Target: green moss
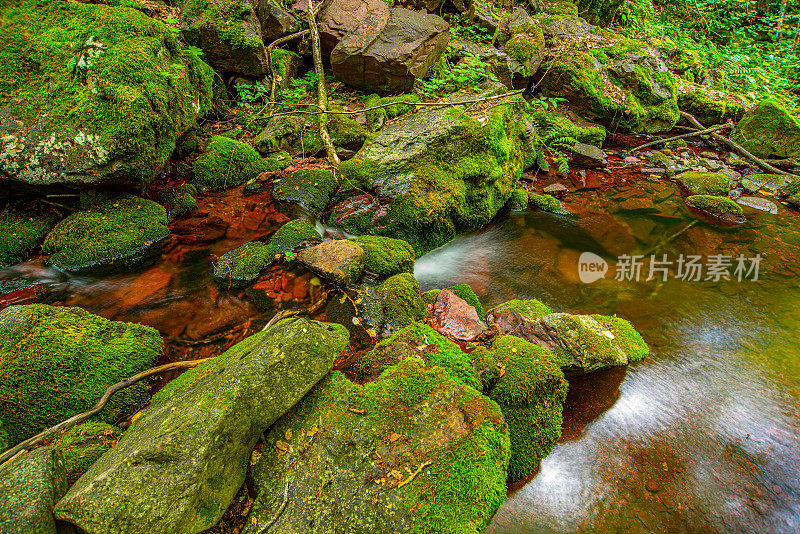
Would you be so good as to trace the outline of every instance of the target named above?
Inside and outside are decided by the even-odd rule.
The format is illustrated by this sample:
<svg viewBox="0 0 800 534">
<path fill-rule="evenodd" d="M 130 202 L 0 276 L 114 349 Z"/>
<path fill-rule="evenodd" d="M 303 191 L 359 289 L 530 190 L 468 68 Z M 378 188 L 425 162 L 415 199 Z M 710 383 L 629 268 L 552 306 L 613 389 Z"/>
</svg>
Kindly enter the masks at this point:
<svg viewBox="0 0 800 534">
<path fill-rule="evenodd" d="M 192 55 L 182 51 L 176 38 L 167 26 L 133 9 L 64 0 L 39 3 L 28 1 L 5 4 L 0 10 L 0 99 L 25 125 L 32 126 L 44 112 L 48 119 L 36 125 L 43 140 L 52 132 L 59 141 L 49 141 L 61 150 L 61 139 L 68 143 L 82 132 L 86 143 L 76 146 L 69 144 L 70 157 L 77 161 L 114 161 L 113 165 L 99 165 L 87 171 L 94 182 L 128 186 L 145 184 L 160 171 L 175 147 L 176 139 L 195 124 L 196 118 L 210 108 L 213 70 Z M 101 53 L 90 59 L 90 67 L 80 62 L 89 37 L 104 47 Z M 64 176 L 65 181 L 85 182 L 86 178 Z"/>
<path fill-rule="evenodd" d="M 47 445 L 52 445 L 63 453 L 64 463 L 67 474 L 67 485 L 71 486 L 88 470 L 90 466 L 112 447 L 121 436 L 122 432 L 119 428 L 99 421 L 88 421 L 77 425 L 56 435 L 54 439 L 48 440 Z"/>
<path fill-rule="evenodd" d="M 188 184 L 184 184 L 179 186 L 164 189 L 159 195 L 159 201 L 167 210 L 169 220 L 182 217 L 197 208 L 197 201 L 195 197 L 197 190 L 193 185 Z"/>
<path fill-rule="evenodd" d="M 255 241 L 246 243 L 223 254 L 218 260 L 213 263 L 212 272 L 215 282 L 224 288 L 239 289 L 246 287 L 254 283 L 265 269 L 275 260 L 276 252 L 276 246 Z"/>
<path fill-rule="evenodd" d="M 743 211 L 740 205 L 734 201 L 726 197 L 705 195 L 691 195 L 686 200 L 687 203 L 701 210 L 709 212 L 716 215 L 743 215 Z"/>
<path fill-rule="evenodd" d="M 204 32 L 214 32 L 234 49 L 257 53 L 264 50 L 265 44 L 259 35 L 250 35 L 242 21 L 246 15 L 252 12 L 252 7 L 248 0 L 226 0 L 222 2 L 217 2 L 206 0 L 187 0 L 182 13 L 184 20 L 189 19 L 199 18 L 200 22 L 196 25 L 196 35 L 192 31 L 190 40 L 196 45 L 201 46 L 200 36 Z"/>
<path fill-rule="evenodd" d="M 800 180 L 795 179 L 790 182 L 785 186 L 783 187 L 783 191 L 785 191 L 788 196 L 800 196 Z"/>
<path fill-rule="evenodd" d="M 423 301 L 425 305 L 433 305 L 438 297 L 442 289 L 433 289 L 422 293 Z"/>
<path fill-rule="evenodd" d="M 469 285 L 465 284 L 459 284 L 448 287 L 447 289 L 453 292 L 460 298 L 466 301 L 467 303 L 475 308 L 478 315 L 482 320 L 485 316 L 483 308 L 478 297 Z"/>
<path fill-rule="evenodd" d="M 534 193 L 529 193 L 528 200 L 533 206 L 542 211 L 553 213 L 559 213 L 559 214 L 567 212 L 567 211 L 562 205 L 559 200 L 552 196 L 548 195 L 541 195 Z"/>
<path fill-rule="evenodd" d="M 307 209 L 317 217 L 321 216 L 331 197 L 338 186 L 338 181 L 332 171 L 320 169 L 306 169 L 293 172 L 277 181 L 273 190 L 273 197 L 277 200 L 297 204 Z"/>
<path fill-rule="evenodd" d="M 551 15 L 565 17 L 574 17 L 578 15 L 578 7 L 571 2 L 560 0 L 552 2 L 546 2 L 541 5 L 541 10 Z"/>
<path fill-rule="evenodd" d="M 413 273 L 415 260 L 414 249 L 405 241 L 386 237 L 365 235 L 355 239 L 366 254 L 364 270 L 377 274 L 382 277 L 386 277 L 401 273 Z"/>
<path fill-rule="evenodd" d="M 281 81 L 286 82 L 293 71 L 296 70 L 295 64 L 300 61 L 300 56 L 293 52 L 279 48 L 274 48 L 271 53 L 271 59 L 274 71 L 281 80 Z"/>
<path fill-rule="evenodd" d="M 275 253 L 282 254 L 293 250 L 302 245 L 311 244 L 315 244 L 321 242 L 321 238 L 314 225 L 306 219 L 296 219 L 286 223 L 277 230 L 272 236 L 270 240 L 270 244 L 275 247 Z"/>
<path fill-rule="evenodd" d="M 380 171 L 380 167 L 376 161 L 369 159 L 360 160 L 358 159 L 351 159 L 341 162 L 339 168 L 343 183 L 347 188 L 354 189 L 368 189 L 372 183 L 372 179 L 378 175 Z"/>
<path fill-rule="evenodd" d="M 235 186 L 256 178 L 262 172 L 281 170 L 287 167 L 290 163 L 289 158 L 268 158 L 262 159 L 258 152 L 249 145 L 223 136 L 213 136 L 203 154 L 195 161 L 193 185 L 202 190 L 217 190 Z"/>
<path fill-rule="evenodd" d="M 544 35 L 542 30 L 538 25 L 531 23 L 526 23 L 515 27 L 511 31 L 511 37 L 505 44 L 505 51 L 510 58 L 520 63 L 524 63 L 531 58 L 538 57 L 544 43 Z M 531 76 L 535 72 L 530 72 L 526 67 L 519 73 L 523 76 Z M 536 61 L 536 67 L 538 67 L 538 61 Z"/>
<path fill-rule="evenodd" d="M 55 223 L 55 217 L 51 214 L 32 214 L 15 211 L 8 209 L 0 215 L 0 268 L 23 261 L 32 255 Z"/>
<path fill-rule="evenodd" d="M 742 117 L 745 110 L 743 105 L 739 102 L 728 100 L 719 100 L 710 98 L 705 91 L 698 89 L 698 90 L 682 93 L 678 95 L 678 106 L 680 110 L 689 113 L 705 126 L 711 126 L 721 124 L 730 121 L 739 121 Z"/>
<path fill-rule="evenodd" d="M 728 177 L 724 174 L 720 173 L 702 172 L 692 171 L 680 174 L 677 178 L 685 188 L 693 195 L 727 195 L 730 187 Z"/>
<path fill-rule="evenodd" d="M 536 299 L 524 300 L 513 299 L 491 309 L 487 312 L 487 316 L 493 312 L 503 312 L 505 311 L 517 313 L 531 319 L 537 319 L 543 317 L 552 313 L 552 309 L 546 304 Z"/>
<path fill-rule="evenodd" d="M 766 157 L 775 156 L 785 158 L 795 158 L 800 157 L 800 119 L 786 110 L 781 104 L 774 100 L 765 100 L 758 103 L 740 119 L 732 139 L 758 157 Z"/>
<path fill-rule="evenodd" d="M 473 353 L 473 363 L 482 378 L 486 394 L 498 403 L 509 426 L 511 441 L 511 458 L 508 471 L 508 479 L 515 480 L 527 476 L 551 450 L 554 443 L 561 436 L 562 409 L 568 386 L 563 374 L 550 351 L 514 336 L 500 336 L 493 344 L 491 350 L 480 348 Z"/>
<path fill-rule="evenodd" d="M 384 310 L 388 325 L 391 330 L 398 330 L 416 321 L 422 320 L 426 312 L 418 284 L 412 273 L 400 273 L 389 278 L 379 286 L 378 292 L 385 296 Z"/>
<path fill-rule="evenodd" d="M 452 379 L 458 382 L 480 390 L 481 383 L 467 356 L 458 345 L 443 336 L 424 323 L 414 322 L 381 342 L 361 359 L 357 365 L 362 372 L 367 372 L 373 375 L 377 375 L 406 358 L 417 358 L 422 359 L 427 367 L 439 366 L 446 370 Z"/>
<path fill-rule="evenodd" d="M 602 325 L 611 331 L 615 338 L 615 342 L 624 350 L 627 355 L 629 363 L 640 361 L 649 355 L 649 348 L 642 337 L 633 327 L 629 321 L 618 317 L 598 315 L 590 315 Z"/>
<path fill-rule="evenodd" d="M 526 209 L 528 205 L 528 192 L 524 188 L 518 187 L 514 189 L 507 205 L 511 211 L 521 211 Z"/>
<path fill-rule="evenodd" d="M 153 257 L 169 234 L 166 210 L 154 201 L 128 196 L 107 201 L 86 211 L 74 213 L 58 223 L 48 235 L 43 245 L 43 252 L 53 254 L 47 261 L 61 270 L 73 272 L 99 272 L 112 269 L 121 269 L 139 266 Z"/>
<path fill-rule="evenodd" d="M 0 399 L 0 415 L 13 445 L 52 425 L 90 408 L 99 400 L 107 387 L 151 367 L 163 350 L 162 338 L 156 330 L 141 325 L 110 321 L 90 314 L 78 308 L 59 308 L 38 304 L 8 307 L 0 313 Z M 114 394 L 99 416 L 101 421 L 112 423 L 129 414 L 132 408 L 146 400 L 148 393 L 148 384 L 141 382 Z"/>
<path fill-rule="evenodd" d="M 2 421 L 0 421 L 0 453 L 3 452 L 10 447 L 9 437 L 3 425 Z"/>
<path fill-rule="evenodd" d="M 383 108 L 365 111 L 370 131 L 376 131 L 381 129 L 387 121 L 408 113 L 414 111 L 414 105 L 401 103 L 402 102 L 419 102 L 421 98 L 417 95 L 409 94 L 404 94 L 395 96 L 381 97 L 376 94 L 371 94 L 365 100 L 364 107 L 367 108 L 378 106 L 387 105 Z"/>
</svg>

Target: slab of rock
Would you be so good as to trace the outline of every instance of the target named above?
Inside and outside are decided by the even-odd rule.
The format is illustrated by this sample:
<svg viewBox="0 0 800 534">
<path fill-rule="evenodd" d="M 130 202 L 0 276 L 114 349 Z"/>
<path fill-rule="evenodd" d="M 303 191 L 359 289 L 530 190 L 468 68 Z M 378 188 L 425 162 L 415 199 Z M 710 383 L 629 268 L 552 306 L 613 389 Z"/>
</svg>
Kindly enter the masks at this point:
<svg viewBox="0 0 800 534">
<path fill-rule="evenodd" d="M 387 19 L 385 12 L 373 13 L 339 41 L 330 54 L 331 65 L 334 75 L 343 82 L 362 89 L 382 93 L 397 93 L 411 90 L 416 79 L 425 75 L 442 55 L 449 41 L 449 25 L 441 17 L 431 14 L 425 14 L 403 8 L 392 8 Z"/>
<path fill-rule="evenodd" d="M 352 240 L 331 240 L 303 250 L 298 254 L 298 260 L 305 264 L 312 270 L 321 276 L 339 285 L 347 286 L 355 282 L 362 272 L 365 261 L 365 255 L 363 249 Z"/>
<path fill-rule="evenodd" d="M 742 196 L 735 201 L 741 205 L 746 206 L 773 214 L 778 214 L 778 207 L 776 203 L 764 198 L 752 196 Z"/>
<path fill-rule="evenodd" d="M 442 289 L 426 319 L 426 323 L 430 325 L 433 329 L 451 339 L 468 342 L 475 340 L 480 334 L 486 330 L 486 325 L 479 317 L 475 307 L 471 305 L 448 289 Z"/>
<path fill-rule="evenodd" d="M 576 143 L 572 148 L 572 162 L 576 165 L 581 167 L 600 168 L 607 165 L 607 159 L 606 155 L 602 149 L 595 146 L 582 143 Z"/>
<path fill-rule="evenodd" d="M 348 336 L 341 326 L 290 318 L 267 331 L 249 337 L 223 354 L 181 375 L 155 396 L 149 410 L 136 420 L 115 447 L 101 457 L 70 489 L 56 507 L 55 516 L 91 533 L 198 533 L 216 524 L 243 483 L 252 450 L 259 436 L 311 389 L 313 385 L 330 371 L 334 360 L 347 345 Z"/>
<path fill-rule="evenodd" d="M 299 31 L 300 27 L 299 21 L 295 17 L 285 10 L 279 2 L 275 0 L 259 0 L 257 10 L 257 16 L 260 22 L 262 38 L 267 45 L 273 41 L 285 35 Z"/>
<path fill-rule="evenodd" d="M 0 531 L 4 534 L 57 534 L 56 522 L 53 513 L 53 505 L 67 492 L 67 476 L 62 453 L 53 447 L 42 447 L 16 457 L 0 466 Z"/>
<path fill-rule="evenodd" d="M 326 4 L 318 17 L 322 54 L 328 56 L 344 37 L 352 31 L 360 32 L 361 35 L 367 35 L 384 27 L 389 20 L 391 8 L 382 0 L 332 0 Z"/>
</svg>

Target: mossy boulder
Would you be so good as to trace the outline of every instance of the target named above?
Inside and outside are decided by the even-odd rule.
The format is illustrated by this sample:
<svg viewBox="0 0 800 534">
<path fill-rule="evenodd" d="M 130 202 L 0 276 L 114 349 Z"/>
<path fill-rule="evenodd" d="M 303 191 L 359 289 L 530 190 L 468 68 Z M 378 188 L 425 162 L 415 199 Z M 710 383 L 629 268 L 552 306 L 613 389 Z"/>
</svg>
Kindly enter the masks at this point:
<svg viewBox="0 0 800 534">
<path fill-rule="evenodd" d="M 129 7 L 63 0 L 44 2 L 6 2 L 0 9 L 0 136 L 4 137 L 0 151 L 0 187 L 21 185 L 39 188 L 91 188 L 101 186 L 140 188 L 158 174 L 174 149 L 176 141 L 211 107 L 213 70 L 193 55 L 181 49 L 178 39 L 165 24 Z"/>
<path fill-rule="evenodd" d="M 297 259 L 323 278 L 341 286 L 348 286 L 354 283 L 360 277 L 365 261 L 365 252 L 354 240 L 332 240 L 304 249 L 298 254 Z"/>
<path fill-rule="evenodd" d="M 167 216 L 170 221 L 186 215 L 197 208 L 197 201 L 195 197 L 197 190 L 192 184 L 184 184 L 179 186 L 166 188 L 159 193 L 158 200 L 167 210 Z"/>
<path fill-rule="evenodd" d="M 249 145 L 224 136 L 213 136 L 204 152 L 194 163 L 192 184 L 200 190 L 220 190 L 235 186 L 256 178 L 262 172 L 283 170 L 292 162 L 286 155 L 270 158 L 262 158 L 258 152 Z"/>
<path fill-rule="evenodd" d="M 727 175 L 720 173 L 707 172 L 689 171 L 679 175 L 678 179 L 683 187 L 692 195 L 727 195 L 730 188 L 729 179 Z"/>
<path fill-rule="evenodd" d="M 502 314 L 509 313 L 516 314 L 526 319 L 531 320 L 538 319 L 552 313 L 552 309 L 546 304 L 536 299 L 522 300 L 514 299 L 490 309 L 487 313 L 487 320 L 493 322 L 497 321 L 501 318 Z"/>
<path fill-rule="evenodd" d="M 544 37 L 543 30 L 533 22 L 518 25 L 510 28 L 510 38 L 505 44 L 504 49 L 509 59 L 509 65 L 512 75 L 524 78 L 529 78 L 534 75 L 542 62 L 544 55 Z"/>
<path fill-rule="evenodd" d="M 404 94 L 393 96 L 381 97 L 377 94 L 371 94 L 365 99 L 364 106 L 367 110 L 365 113 L 367 120 L 369 131 L 374 132 L 381 130 L 388 121 L 411 112 L 415 109 L 414 103 L 420 101 L 420 96 L 412 94 Z M 377 106 L 387 106 L 377 109 L 368 109 Z"/>
<path fill-rule="evenodd" d="M 68 488 L 63 456 L 59 451 L 51 447 L 42 447 L 13 458 L 0 467 L 0 493 L 3 497 L 0 501 L 0 531 L 6 534 L 56 534 L 57 530 L 56 520 L 53 515 L 53 506 L 64 494 Z"/>
<path fill-rule="evenodd" d="M 729 198 L 720 196 L 706 195 L 693 195 L 686 198 L 686 202 L 689 207 L 713 218 L 736 224 L 742 224 L 745 220 L 742 207 L 737 203 Z"/>
<path fill-rule="evenodd" d="M 22 212 L 10 209 L 0 213 L 0 268 L 24 261 L 35 252 L 55 223 L 56 217 L 49 213 L 39 214 Z"/>
<path fill-rule="evenodd" d="M 294 250 L 301 246 L 322 242 L 319 233 L 311 222 L 306 219 L 295 219 L 284 224 L 274 233 L 270 239 L 270 243 L 275 247 L 276 253 L 283 254 Z"/>
<path fill-rule="evenodd" d="M 400 273 L 389 278 L 377 287 L 377 291 L 383 302 L 383 311 L 386 318 L 386 331 L 394 332 L 416 321 L 423 320 L 425 309 L 418 283 L 412 273 Z"/>
<path fill-rule="evenodd" d="M 43 245 L 43 252 L 52 255 L 47 261 L 58 269 L 79 273 L 102 273 L 110 271 L 137 268 L 153 261 L 171 233 L 167 227 L 167 216 L 165 208 L 150 200 L 126 196 L 103 202 L 88 210 L 74 213 L 57 224 L 47 236 Z"/>
<path fill-rule="evenodd" d="M 416 256 L 411 245 L 405 241 L 381 236 L 364 235 L 354 239 L 365 252 L 364 270 L 376 274 L 380 277 L 388 277 L 402 273 L 413 273 Z"/>
<path fill-rule="evenodd" d="M 251 453 L 260 435 L 310 390 L 330 370 L 334 360 L 347 345 L 348 337 L 343 327 L 300 319 L 291 319 L 277 324 L 269 330 L 249 337 L 223 354 L 188 371 L 172 381 L 154 397 L 150 408 L 134 422 L 117 444 L 92 465 L 56 506 L 56 517 L 74 524 L 88 532 L 147 532 L 151 533 L 200 532 L 213 526 L 220 519 L 244 481 Z"/>
<path fill-rule="evenodd" d="M 568 214 L 572 213 L 564 207 L 558 199 L 550 195 L 542 195 L 534 193 L 528 193 L 528 200 L 531 206 L 541 211 L 557 214 Z"/>
<path fill-rule="evenodd" d="M 12 306 L 0 312 L 0 399 L 0 417 L 13 445 L 61 421 L 90 408 L 99 400 L 107 387 L 153 366 L 163 349 L 162 338 L 156 330 L 141 325 L 110 321 L 76 308 L 51 307 L 40 303 L 22 306 Z M 147 385 L 141 382 L 115 394 L 100 414 L 100 420 L 110 423 L 128 415 L 132 408 L 146 400 L 148 393 Z"/>
<path fill-rule="evenodd" d="M 455 380 L 441 367 L 426 368 L 420 359 L 408 358 L 385 371 L 377 381 L 363 385 L 353 384 L 337 371 L 327 377 L 270 430 L 262 454 L 252 473 L 257 496 L 242 534 L 255 534 L 271 523 L 270 530 L 277 533 L 304 532 L 313 521 L 314 531 L 321 534 L 349 531 L 456 534 L 484 532 L 492 516 L 507 494 L 505 484 L 509 453 L 508 430 L 498 405 L 474 389 Z"/>
<path fill-rule="evenodd" d="M 509 199 L 521 174 L 527 152 L 533 148 L 521 119 L 522 98 L 511 96 L 510 102 L 493 107 L 487 118 L 470 116 L 464 108 L 432 109 L 407 115 L 388 125 L 352 159 L 341 164 L 343 194 L 349 188 L 350 198 L 334 206 L 330 222 L 354 233 L 384 235 L 408 241 L 419 256 L 451 240 L 456 234 L 481 227 L 490 221 Z M 483 93 L 494 94 L 498 86 Z"/>
<path fill-rule="evenodd" d="M 528 193 L 525 189 L 521 187 L 514 188 L 514 190 L 507 204 L 508 208 L 512 211 L 522 211 L 526 209 L 528 205 Z"/>
<path fill-rule="evenodd" d="M 90 420 L 70 428 L 56 435 L 55 439 L 49 439 L 46 444 L 55 448 L 63 454 L 67 483 L 67 487 L 72 486 L 89 468 L 97 460 L 116 443 L 123 433 L 121 429 L 103 422 Z"/>
<path fill-rule="evenodd" d="M 498 403 L 509 427 L 511 446 L 511 458 L 508 470 L 508 479 L 513 480 L 523 478 L 530 474 L 545 456 L 550 453 L 553 445 L 561 435 L 562 409 L 566 396 L 568 385 L 561 370 L 548 350 L 519 338 L 507 335 L 497 338 L 490 349 L 482 347 L 471 354 L 475 368 L 484 381 L 484 392 L 493 400 Z"/>
<path fill-rule="evenodd" d="M 280 151 L 286 151 L 294 155 L 313 156 L 325 150 L 319 134 L 319 117 L 304 115 L 284 115 L 271 118 L 266 126 L 253 141 L 255 148 L 261 153 L 267 155 L 274 154 Z M 359 124 L 347 116 L 339 114 L 330 114 L 328 118 L 327 129 L 334 146 L 355 151 L 359 150 L 367 138 L 367 131 Z"/>
<path fill-rule="evenodd" d="M 261 32 L 261 24 L 249 0 L 185 0 L 182 2 L 181 23 L 183 36 L 190 44 L 200 48 L 212 66 L 222 71 L 239 73 L 254 76 L 263 76 L 269 72 L 265 46 Z"/>
<path fill-rule="evenodd" d="M 305 169 L 296 171 L 285 176 L 275 183 L 272 194 L 275 199 L 293 206 L 298 206 L 306 210 L 318 218 L 322 215 L 331 197 L 338 187 L 338 181 L 333 171 L 321 169 Z M 292 215 L 299 214 L 297 209 L 291 209 Z"/>
<path fill-rule="evenodd" d="M 452 379 L 479 390 L 483 389 L 481 382 L 468 357 L 457 344 L 442 335 L 429 326 L 421 322 L 415 322 L 400 330 L 378 344 L 357 363 L 359 371 L 365 374 L 367 380 L 377 379 L 383 371 L 407 358 L 417 358 L 424 362 L 426 367 L 438 366 L 445 370 Z"/>
<path fill-rule="evenodd" d="M 552 110 L 546 110 L 536 107 L 532 111 L 530 116 L 538 138 L 546 145 L 560 144 L 571 145 L 577 142 L 602 147 L 606 134 L 606 129 L 602 126 L 592 124 L 578 125 L 568 118 Z"/>
<path fill-rule="evenodd" d="M 680 84 L 678 91 L 678 105 L 679 109 L 692 115 L 702 124 L 708 127 L 725 123 L 729 121 L 735 122 L 741 120 L 750 102 L 743 96 L 714 89 L 704 88 L 690 84 Z"/>
<path fill-rule="evenodd" d="M 751 108 L 742 118 L 739 122 L 736 130 L 732 136 L 732 140 L 740 144 L 746 149 L 755 155 L 762 158 L 774 156 L 782 158 L 800 158 L 800 118 L 786 110 L 781 104 L 774 100 L 763 100 Z"/>
</svg>

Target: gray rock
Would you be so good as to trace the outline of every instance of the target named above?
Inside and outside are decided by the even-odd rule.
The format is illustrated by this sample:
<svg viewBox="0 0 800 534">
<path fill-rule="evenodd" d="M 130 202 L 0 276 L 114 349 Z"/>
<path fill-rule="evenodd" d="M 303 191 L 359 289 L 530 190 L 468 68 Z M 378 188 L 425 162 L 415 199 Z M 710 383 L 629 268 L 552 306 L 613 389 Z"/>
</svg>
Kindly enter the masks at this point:
<svg viewBox="0 0 800 534">
<path fill-rule="evenodd" d="M 416 78 L 423 77 L 442 55 L 449 42 L 449 25 L 441 17 L 431 14 L 425 14 L 403 8 L 392 8 L 387 19 L 384 13 L 360 22 L 359 26 L 345 35 L 331 52 L 330 59 L 334 75 L 343 82 L 362 89 L 382 93 L 397 93 L 411 90 Z"/>
<path fill-rule="evenodd" d="M 760 197 L 750 196 L 742 196 L 737 199 L 737 202 L 741 205 L 767 212 L 773 214 L 778 214 L 778 206 L 772 201 Z"/>
<path fill-rule="evenodd" d="M 320 38 L 323 55 L 329 56 L 333 50 L 348 33 L 355 32 L 362 35 L 371 30 L 379 30 L 385 26 L 390 17 L 390 7 L 382 0 L 331 0 L 325 4 L 318 17 L 319 23 Z"/>
<path fill-rule="evenodd" d="M 474 0 L 467 13 L 467 20 L 480 27 L 487 30 L 493 35 L 503 23 L 492 13 L 491 7 L 480 0 Z"/>
<path fill-rule="evenodd" d="M 474 55 L 479 58 L 481 62 L 489 67 L 491 72 L 497 76 L 498 80 L 508 88 L 513 88 L 513 75 L 511 71 L 511 67 L 510 60 L 507 54 L 491 45 L 469 41 L 457 41 L 450 44 L 451 47 L 469 54 Z"/>
<path fill-rule="evenodd" d="M 257 16 L 260 22 L 262 37 L 265 43 L 268 44 L 277 39 L 285 35 L 299 31 L 300 27 L 299 21 L 292 15 L 286 11 L 278 1 L 274 0 L 259 0 L 257 10 Z"/>
<path fill-rule="evenodd" d="M 91 533 L 198 533 L 211 527 L 220 519 L 244 480 L 249 458 L 258 437 L 311 389 L 313 385 L 330 371 L 333 362 L 347 344 L 348 336 L 341 326 L 290 318 L 267 331 L 251 336 L 222 355 L 187 372 L 171 382 L 155 397 L 149 410 L 135 422 L 114 448 L 102 456 L 76 483 L 56 506 L 56 517 Z"/>
<path fill-rule="evenodd" d="M 57 534 L 56 522 L 53 513 L 53 504 L 63 496 L 67 489 L 67 476 L 62 453 L 53 447 L 42 447 L 16 457 L 0 466 L 0 531 L 4 534 Z"/>
<path fill-rule="evenodd" d="M 572 160 L 573 164 L 583 167 L 599 168 L 607 165 L 607 159 L 603 150 L 595 146 L 582 143 L 576 143 L 572 148 Z"/>
</svg>

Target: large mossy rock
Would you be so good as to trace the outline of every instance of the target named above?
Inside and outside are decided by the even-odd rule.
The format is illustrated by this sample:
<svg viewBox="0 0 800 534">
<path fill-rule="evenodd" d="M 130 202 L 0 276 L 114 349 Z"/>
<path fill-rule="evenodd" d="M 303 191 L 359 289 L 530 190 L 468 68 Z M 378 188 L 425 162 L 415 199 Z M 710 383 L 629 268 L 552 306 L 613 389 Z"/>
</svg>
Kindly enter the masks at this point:
<svg viewBox="0 0 800 534">
<path fill-rule="evenodd" d="M 13 445 L 44 429 L 94 406 L 108 387 L 153 366 L 163 349 L 163 340 L 156 330 L 142 325 L 110 321 L 77 308 L 52 307 L 41 303 L 22 306 L 12 306 L 0 312 L 0 417 Z M 148 397 L 148 386 L 140 382 L 113 395 L 99 416 L 101 420 L 112 423 L 129 414 L 130 410 Z"/>
<path fill-rule="evenodd" d="M 326 169 L 302 169 L 285 176 L 279 180 L 275 180 L 272 194 L 274 199 L 280 202 L 299 207 L 309 212 L 318 218 L 322 215 L 333 194 L 338 187 L 338 179 L 334 172 Z M 299 215 L 299 210 L 290 208 L 291 215 Z"/>
<path fill-rule="evenodd" d="M 64 0 L 44 2 L 4 2 L 0 11 L 0 189 L 13 186 L 87 188 L 102 186 L 140 188 L 158 174 L 174 149 L 176 140 L 211 106 L 213 71 L 192 54 L 182 51 L 176 37 L 167 26 L 134 9 Z"/>
<path fill-rule="evenodd" d="M 325 149 L 319 134 L 319 118 L 305 115 L 282 115 L 270 119 L 265 127 L 253 141 L 254 147 L 262 154 L 269 155 L 285 150 L 291 154 L 308 156 L 318 154 Z M 336 147 L 357 151 L 362 147 L 367 136 L 366 130 L 359 124 L 347 116 L 332 113 L 329 117 L 327 127 L 332 143 Z"/>
<path fill-rule="evenodd" d="M 416 79 L 424 76 L 443 54 L 449 41 L 449 24 L 436 14 L 427 14 L 399 7 L 390 9 L 387 17 L 384 12 L 377 13 L 373 18 L 366 19 L 342 38 L 330 54 L 331 65 L 334 75 L 340 80 L 354 87 L 383 94 L 406 92 L 411 90 Z"/>
<path fill-rule="evenodd" d="M 758 103 L 744 115 L 739 122 L 731 140 L 738 143 L 755 155 L 761 158 L 775 156 L 781 158 L 800 158 L 800 118 L 791 114 L 779 103 L 773 100 L 765 100 Z"/>
<path fill-rule="evenodd" d="M 169 235 L 166 210 L 155 202 L 136 197 L 121 197 L 101 203 L 86 211 L 74 213 L 58 223 L 48 235 L 43 244 L 43 252 L 53 255 L 47 260 L 50 264 L 64 271 L 80 273 L 103 273 L 115 270 L 124 270 L 140 267 L 155 259 Z"/>
<path fill-rule="evenodd" d="M 522 99 L 513 95 L 508 103 L 496 106 L 486 115 L 472 116 L 460 107 L 429 110 L 407 115 L 388 125 L 351 160 L 342 163 L 340 168 L 343 178 L 341 189 L 351 188 L 351 196 L 334 207 L 330 222 L 354 233 L 383 235 L 406 240 L 419 256 L 449 241 L 458 233 L 482 227 L 505 205 L 516 185 L 528 156 L 533 150 L 531 140 L 521 121 Z"/>
<path fill-rule="evenodd" d="M 750 105 L 750 100 L 743 95 L 683 82 L 678 86 L 678 106 L 681 111 L 691 114 L 702 124 L 708 127 L 732 121 L 736 122 L 740 120 Z"/>
<path fill-rule="evenodd" d="M 120 428 L 100 421 L 89 420 L 59 433 L 55 437 L 48 439 L 47 444 L 57 449 L 63 456 L 67 482 L 67 488 L 76 482 L 89 468 L 97 460 L 117 442 L 123 432 Z"/>
<path fill-rule="evenodd" d="M 183 35 L 190 44 L 200 48 L 212 66 L 222 71 L 239 73 L 254 76 L 263 76 L 269 72 L 265 46 L 261 32 L 262 26 L 249 0 L 185 0 L 182 7 L 181 20 Z"/>
<path fill-rule="evenodd" d="M 216 524 L 243 483 L 251 452 L 259 436 L 308 392 L 331 369 L 334 359 L 347 346 L 348 336 L 341 326 L 296 319 L 282 322 L 265 332 L 253 335 L 221 355 L 181 375 L 155 396 L 149 410 L 136 420 L 114 448 L 101 457 L 70 489 L 56 507 L 56 517 L 91 533 L 198 533 Z"/>
<path fill-rule="evenodd" d="M 271 158 L 262 158 L 258 152 L 250 145 L 222 136 L 213 136 L 203 153 L 194 163 L 192 184 L 200 190 L 220 190 L 239 185 L 255 178 L 262 172 L 282 170 L 291 164 L 291 159 L 282 154 Z"/>
<path fill-rule="evenodd" d="M 569 47 L 567 52 L 557 54 L 545 61 L 539 71 L 541 88 L 547 95 L 566 98 L 572 108 L 584 118 L 617 130 L 643 132 L 660 132 L 672 129 L 679 117 L 676 82 L 656 48 L 644 46 L 638 41 L 627 39 L 609 32 L 603 32 L 603 46 L 588 48 L 584 46 Z M 556 43 L 569 41 L 570 35 L 554 38 Z"/>
<path fill-rule="evenodd" d="M 688 191 L 690 195 L 727 195 L 730 188 L 729 178 L 726 174 L 709 172 L 688 171 L 679 175 L 677 178 L 683 187 Z"/>
<path fill-rule="evenodd" d="M 402 273 L 409 273 L 413 274 L 416 255 L 411 245 L 405 241 L 386 237 L 366 235 L 359 237 L 355 240 L 365 253 L 365 259 L 364 270 L 377 275 L 382 278 L 388 277 Z"/>
<path fill-rule="evenodd" d="M 259 461 L 252 473 L 257 493 L 244 534 L 257 534 L 271 521 L 270 533 L 314 532 L 321 534 L 345 532 L 372 532 L 458 534 L 483 532 L 495 511 L 506 496 L 506 469 L 509 457 L 508 430 L 498 405 L 474 389 L 455 380 L 440 367 L 425 368 L 422 361 L 410 357 L 385 371 L 377 381 L 362 386 L 352 383 L 337 371 L 324 380 L 271 429 Z"/>
<path fill-rule="evenodd" d="M 481 347 L 470 355 L 476 370 L 483 382 L 483 390 L 488 396 L 499 404 L 509 427 L 511 447 L 511 458 L 508 470 L 509 480 L 516 480 L 528 476 L 551 450 L 553 445 L 561 435 L 562 409 L 568 386 L 563 374 L 550 351 L 514 336 L 501 336 L 495 340 L 490 350 Z"/>
<path fill-rule="evenodd" d="M 63 457 L 59 451 L 51 447 L 43 447 L 13 458 L 0 467 L 0 531 L 4 534 L 56 534 L 57 528 L 52 506 L 64 495 L 68 487 Z"/>
<path fill-rule="evenodd" d="M 36 214 L 21 212 L 10 209 L 0 213 L 0 268 L 5 267 L 23 261 L 33 254 L 55 223 L 56 218 L 52 213 L 42 214 Z"/>
</svg>

